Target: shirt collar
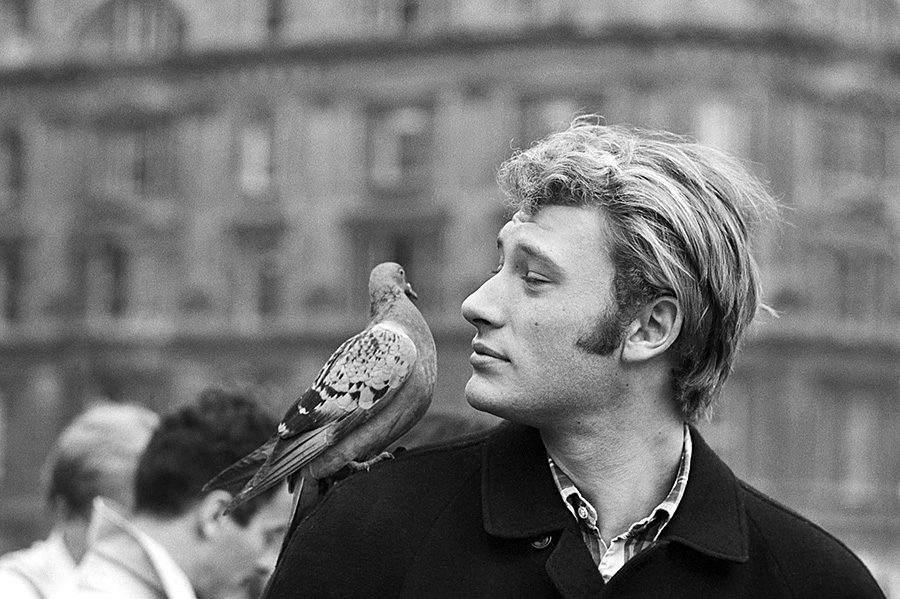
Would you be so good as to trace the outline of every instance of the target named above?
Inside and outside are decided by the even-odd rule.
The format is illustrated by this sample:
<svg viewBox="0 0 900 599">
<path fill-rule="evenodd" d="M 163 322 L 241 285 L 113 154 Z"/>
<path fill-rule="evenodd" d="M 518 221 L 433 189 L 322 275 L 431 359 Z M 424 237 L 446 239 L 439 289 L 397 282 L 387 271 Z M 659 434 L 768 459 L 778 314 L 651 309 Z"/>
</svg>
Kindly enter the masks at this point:
<svg viewBox="0 0 900 599">
<path fill-rule="evenodd" d="M 140 548 L 150 570 L 146 573 L 159 585 L 168 599 L 197 599 L 190 581 L 187 576 L 162 545 L 129 521 L 114 508 L 99 497 L 94 499 L 93 507 L 92 530 L 93 543 L 100 544 L 105 538 L 119 534 L 127 534 Z M 133 568 L 136 564 L 130 564 Z"/>
<path fill-rule="evenodd" d="M 673 516 L 683 496 L 690 472 L 692 452 L 692 443 L 690 429 L 685 423 L 683 433 L 683 443 L 678 468 L 674 482 L 669 492 L 662 502 L 653 509 L 649 515 L 629 526 L 629 532 L 633 533 L 655 523 L 659 527 L 654 531 L 657 536 Z M 556 486 L 565 504 L 574 517 L 579 520 L 583 520 L 589 527 L 597 527 L 598 515 L 594 506 L 580 492 L 566 473 L 559 467 L 548 453 L 547 460 Z"/>
<path fill-rule="evenodd" d="M 571 521 L 571 515 L 559 500 L 560 494 L 547 467 L 546 452 L 537 429 L 505 423 L 485 441 L 482 459 L 482 513 L 485 530 L 492 535 L 504 538 L 526 538 L 562 531 Z M 747 560 L 747 527 L 740 484 L 731 471 L 706 444 L 696 429 L 691 428 L 692 452 L 690 475 L 677 510 L 667 526 L 665 537 L 711 556 L 738 562 Z"/>
</svg>

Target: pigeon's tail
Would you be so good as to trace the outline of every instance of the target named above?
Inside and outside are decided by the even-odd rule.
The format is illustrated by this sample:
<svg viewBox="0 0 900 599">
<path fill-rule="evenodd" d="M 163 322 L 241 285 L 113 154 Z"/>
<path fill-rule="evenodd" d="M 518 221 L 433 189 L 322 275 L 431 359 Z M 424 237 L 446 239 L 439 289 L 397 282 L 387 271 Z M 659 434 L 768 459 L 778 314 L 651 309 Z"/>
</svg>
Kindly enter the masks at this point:
<svg viewBox="0 0 900 599">
<path fill-rule="evenodd" d="M 247 484 L 270 457 L 277 441 L 277 437 L 273 437 L 264 444 L 249 454 L 225 469 L 204 485 L 202 492 L 206 493 L 212 490 L 225 490 L 233 495 L 237 493 Z"/>
<path fill-rule="evenodd" d="M 333 422 L 303 434 L 299 437 L 287 440 L 276 439 L 266 461 L 256 472 L 247 484 L 234 497 L 225 510 L 226 515 L 239 505 L 257 496 L 283 481 L 289 476 L 294 474 L 334 443 L 333 431 L 338 422 Z"/>
</svg>

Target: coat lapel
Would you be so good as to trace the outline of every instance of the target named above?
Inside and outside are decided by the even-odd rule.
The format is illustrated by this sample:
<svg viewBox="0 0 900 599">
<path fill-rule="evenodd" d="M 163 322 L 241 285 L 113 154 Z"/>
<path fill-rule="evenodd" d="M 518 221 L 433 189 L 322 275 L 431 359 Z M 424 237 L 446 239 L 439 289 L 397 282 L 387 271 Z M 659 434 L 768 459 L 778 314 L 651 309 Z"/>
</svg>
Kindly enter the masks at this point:
<svg viewBox="0 0 900 599">
<path fill-rule="evenodd" d="M 535 550 L 543 545 L 548 537 L 553 540 L 544 550 L 549 552 L 545 567 L 548 575 L 562 596 L 568 598 L 596 597 L 604 583 L 583 541 L 577 524 L 563 504 L 550 472 L 544 447 L 538 430 L 511 424 L 504 426 L 486 442 L 483 455 L 482 485 L 483 527 L 491 535 L 508 539 L 521 539 L 523 543 L 531 543 Z"/>
<path fill-rule="evenodd" d="M 541 539 L 552 538 L 545 567 L 548 575 L 562 596 L 573 599 L 599 596 L 605 585 L 587 550 L 575 521 L 563 505 L 547 465 L 545 449 L 538 430 L 507 423 L 486 441 L 483 454 L 482 488 L 483 524 L 488 534 L 508 539 L 519 539 L 539 547 Z M 696 429 L 692 429 L 693 455 L 690 476 L 681 504 L 663 534 L 667 541 L 684 545 L 712 557 L 740 563 L 748 560 L 747 526 L 740 483 L 730 470 L 707 445 Z"/>
</svg>

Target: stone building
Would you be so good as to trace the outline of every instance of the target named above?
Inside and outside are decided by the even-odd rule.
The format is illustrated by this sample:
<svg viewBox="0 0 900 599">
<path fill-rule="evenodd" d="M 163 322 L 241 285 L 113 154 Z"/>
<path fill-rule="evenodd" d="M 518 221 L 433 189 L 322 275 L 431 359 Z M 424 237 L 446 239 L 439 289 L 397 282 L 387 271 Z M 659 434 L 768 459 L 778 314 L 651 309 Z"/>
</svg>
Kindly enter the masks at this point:
<svg viewBox="0 0 900 599">
<path fill-rule="evenodd" d="M 372 263 L 390 258 L 405 263 L 438 339 L 440 379 L 427 430 L 440 437 L 462 427 L 460 419 L 489 424 L 462 400 L 471 330 L 458 313 L 460 301 L 484 279 L 495 261 L 494 236 L 504 216 L 494 181 L 495 167 L 512 152 L 583 112 L 600 112 L 611 122 L 671 129 L 740 154 L 786 203 L 785 224 L 766 231 L 760 249 L 768 302 L 781 317 L 762 317 L 749 341 L 707 435 L 742 476 L 821 523 L 863 554 L 887 589 L 900 588 L 900 350 L 900 6 L 890 0 L 701 0 L 630 2 L 613 0 L 8 0 L 0 5 L 0 533 L 7 547 L 22 545 L 39 530 L 38 471 L 50 441 L 71 416 L 99 395 L 164 410 L 212 383 L 256 385 L 278 410 L 307 385 L 328 353 L 365 321 L 365 276 Z"/>
</svg>

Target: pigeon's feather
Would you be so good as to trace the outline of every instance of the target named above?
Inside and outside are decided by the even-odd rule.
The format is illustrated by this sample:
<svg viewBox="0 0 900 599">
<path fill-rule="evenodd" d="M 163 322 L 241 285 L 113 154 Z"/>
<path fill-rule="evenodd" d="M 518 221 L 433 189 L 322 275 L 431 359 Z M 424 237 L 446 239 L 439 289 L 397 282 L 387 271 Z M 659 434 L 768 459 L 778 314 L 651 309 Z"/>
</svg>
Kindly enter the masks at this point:
<svg viewBox="0 0 900 599">
<path fill-rule="evenodd" d="M 406 334 L 385 324 L 376 324 L 345 341 L 329 358 L 313 385 L 301 396 L 287 412 L 278 429 L 278 436 L 285 440 L 333 421 L 342 419 L 357 409 L 369 410 L 389 393 L 396 389 L 406 381 L 417 356 L 415 345 Z"/>
<path fill-rule="evenodd" d="M 277 441 L 277 437 L 273 437 L 264 444 L 211 479 L 203 488 L 203 492 L 213 489 L 220 489 L 225 490 L 234 495 L 238 493 L 268 459 L 272 454 Z"/>
<path fill-rule="evenodd" d="M 234 502 L 242 502 L 264 491 L 307 464 L 341 438 L 342 431 L 353 428 L 373 415 L 382 402 L 388 401 L 396 391 L 408 378 L 417 353 L 413 342 L 406 334 L 383 324 L 376 324 L 345 341 L 329 358 L 313 385 L 288 410 L 278 428 L 276 441 L 267 459 L 243 490 L 235 496 Z"/>
<path fill-rule="evenodd" d="M 221 473 L 204 487 L 233 489 L 246 482 L 235 496 L 228 510 L 286 479 L 302 490 L 304 477 L 327 478 L 347 464 L 371 458 L 386 448 L 420 419 L 430 403 L 436 376 L 436 355 L 433 337 L 421 314 L 410 301 L 408 295 L 413 295 L 402 268 L 394 263 L 383 263 L 373 269 L 369 282 L 371 318 L 366 328 L 340 345 L 326 362 L 313 383 L 287 410 L 275 434 L 266 444 Z"/>
</svg>

